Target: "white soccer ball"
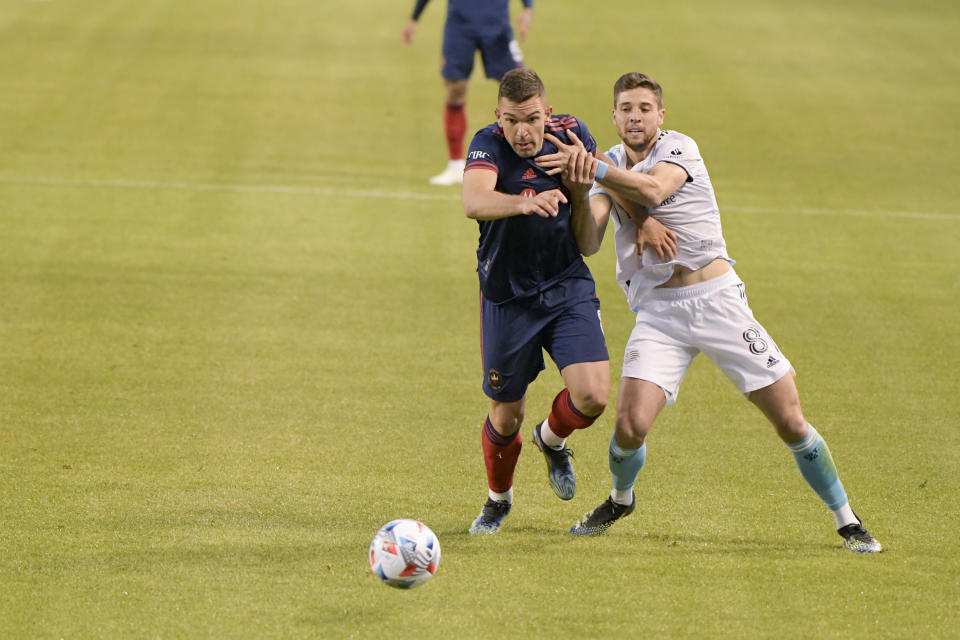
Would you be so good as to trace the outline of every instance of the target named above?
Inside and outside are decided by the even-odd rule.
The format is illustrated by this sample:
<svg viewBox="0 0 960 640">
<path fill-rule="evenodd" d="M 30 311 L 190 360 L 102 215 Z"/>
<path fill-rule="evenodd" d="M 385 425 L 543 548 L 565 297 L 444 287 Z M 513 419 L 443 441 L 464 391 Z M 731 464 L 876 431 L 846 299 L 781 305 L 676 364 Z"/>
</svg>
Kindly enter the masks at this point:
<svg viewBox="0 0 960 640">
<path fill-rule="evenodd" d="M 438 539 L 432 530 L 421 522 L 410 519 L 396 519 L 386 524 L 378 530 L 370 545 L 369 558 L 371 569 L 382 581 L 391 586 L 406 589 L 421 585 L 432 577 L 436 572 L 440 561 L 441 551 Z"/>
</svg>

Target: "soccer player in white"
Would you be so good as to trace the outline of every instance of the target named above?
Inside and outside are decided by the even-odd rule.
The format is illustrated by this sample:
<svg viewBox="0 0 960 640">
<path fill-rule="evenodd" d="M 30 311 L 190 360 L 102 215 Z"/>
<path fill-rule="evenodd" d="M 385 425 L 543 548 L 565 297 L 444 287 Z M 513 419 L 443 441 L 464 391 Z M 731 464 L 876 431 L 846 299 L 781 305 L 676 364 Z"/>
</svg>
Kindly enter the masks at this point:
<svg viewBox="0 0 960 640">
<path fill-rule="evenodd" d="M 561 151 L 538 160 L 549 172 L 582 175 L 586 163 L 596 168 L 590 203 L 596 227 L 596 244 L 581 250 L 598 250 L 609 217 L 614 219 L 618 280 L 638 318 L 625 349 L 615 428 L 609 447 L 609 463 L 614 487 L 608 499 L 570 528 L 573 534 L 598 535 L 635 509 L 633 486 L 646 457 L 645 438 L 662 408 L 675 402 L 681 382 L 694 357 L 702 352 L 722 370 L 732 382 L 766 416 L 794 456 L 803 477 L 833 513 L 837 529 L 848 549 L 857 552 L 878 552 L 882 549 L 851 509 L 830 452 L 824 440 L 803 416 L 791 364 L 753 315 L 746 298 L 744 285 L 732 267 L 734 261 L 728 256 L 712 184 L 694 139 L 677 132 L 660 129 L 665 116 L 660 85 L 647 75 L 628 72 L 614 86 L 613 121 L 622 142 L 605 153 L 608 164 L 590 156 L 576 140 L 570 146 L 551 139 Z"/>
</svg>

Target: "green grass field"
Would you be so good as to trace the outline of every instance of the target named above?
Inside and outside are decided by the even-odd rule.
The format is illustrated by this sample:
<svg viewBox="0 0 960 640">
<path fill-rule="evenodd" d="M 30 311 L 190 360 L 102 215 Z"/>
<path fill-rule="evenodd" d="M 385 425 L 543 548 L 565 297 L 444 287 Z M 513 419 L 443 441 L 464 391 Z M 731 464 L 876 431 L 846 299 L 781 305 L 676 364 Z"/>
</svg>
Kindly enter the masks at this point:
<svg viewBox="0 0 960 640">
<path fill-rule="evenodd" d="M 479 429 L 486 410 L 480 378 L 474 223 L 463 218 L 457 190 L 430 188 L 425 179 L 443 167 L 439 47 L 445 2 L 429 4 L 412 48 L 398 38 L 413 2 L 101 0 L 97 3 L 3 0 L 0 13 L 0 638 L 960 638 L 960 375 L 960 125 L 960 9 L 954 1 L 649 3 L 540 1 L 524 53 L 545 80 L 554 109 L 586 120 L 603 148 L 617 141 L 609 117 L 612 81 L 628 69 L 648 72 L 664 84 L 668 126 L 697 139 L 717 188 L 727 240 L 755 312 L 796 366 L 806 415 L 829 442 L 854 507 L 886 548 L 879 556 L 859 557 L 842 550 L 831 519 L 765 421 L 708 362 L 699 359 L 650 437 L 635 513 L 600 539 L 573 539 L 565 530 L 609 491 L 606 452 L 613 412 L 573 438 L 580 489 L 569 504 L 554 498 L 529 432 L 562 384 L 552 365 L 531 388 L 513 512 L 500 535 L 477 539 L 465 533 L 486 495 Z M 438 533 L 444 554 L 436 579 L 406 593 L 382 586 L 366 567 L 367 545 L 380 524 L 396 517 L 420 518 Z M 598 282 L 615 381 L 632 317 L 615 282 L 610 245 L 589 261 Z M 491 122 L 497 86 L 475 74 L 468 111 L 471 132 Z"/>
</svg>

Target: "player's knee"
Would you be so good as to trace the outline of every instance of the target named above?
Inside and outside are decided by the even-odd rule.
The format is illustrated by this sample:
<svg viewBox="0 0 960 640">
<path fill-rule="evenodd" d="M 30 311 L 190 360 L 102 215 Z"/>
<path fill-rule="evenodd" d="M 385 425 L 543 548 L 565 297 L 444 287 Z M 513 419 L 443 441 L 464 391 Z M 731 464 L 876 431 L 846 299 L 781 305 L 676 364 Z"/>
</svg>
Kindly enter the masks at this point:
<svg viewBox="0 0 960 640">
<path fill-rule="evenodd" d="M 490 421 L 496 431 L 503 435 L 511 435 L 521 428 L 525 415 L 524 408 L 514 406 L 511 404 L 501 404 L 491 408 L 490 413 Z"/>
<path fill-rule="evenodd" d="M 805 438 L 808 432 L 808 426 L 806 421 L 802 414 L 798 411 L 788 415 L 777 416 L 779 418 L 773 422 L 778 435 L 783 441 L 788 443 L 801 441 Z"/>
<path fill-rule="evenodd" d="M 597 417 L 603 413 L 607 406 L 610 392 L 609 375 L 593 375 L 583 383 L 576 385 L 576 388 L 570 388 L 571 398 L 577 410 L 586 416 Z"/>
<path fill-rule="evenodd" d="M 447 104 L 457 105 L 461 105 L 465 104 L 468 84 L 467 80 L 459 80 L 457 81 L 451 81 L 447 82 L 447 97 L 446 95 Z"/>
<path fill-rule="evenodd" d="M 615 429 L 615 435 L 617 443 L 622 447 L 634 449 L 641 447 L 645 443 L 645 438 L 652 425 L 652 420 L 647 419 L 642 412 L 627 409 L 618 411 Z"/>
<path fill-rule="evenodd" d="M 616 427 L 615 438 L 618 445 L 624 448 L 631 449 L 637 449 L 644 445 L 646 432 L 627 423 L 622 424 L 618 423 Z"/>
<path fill-rule="evenodd" d="M 807 422 L 803 414 L 798 400 L 779 403 L 773 410 L 767 412 L 768 418 L 773 425 L 779 437 L 786 442 L 795 442 L 803 439 L 807 433 Z"/>
<path fill-rule="evenodd" d="M 607 405 L 609 390 L 602 388 L 602 385 L 597 385 L 592 388 L 581 391 L 575 395 L 571 393 L 573 402 L 578 411 L 586 416 L 593 417 L 598 417 L 605 409 Z"/>
</svg>

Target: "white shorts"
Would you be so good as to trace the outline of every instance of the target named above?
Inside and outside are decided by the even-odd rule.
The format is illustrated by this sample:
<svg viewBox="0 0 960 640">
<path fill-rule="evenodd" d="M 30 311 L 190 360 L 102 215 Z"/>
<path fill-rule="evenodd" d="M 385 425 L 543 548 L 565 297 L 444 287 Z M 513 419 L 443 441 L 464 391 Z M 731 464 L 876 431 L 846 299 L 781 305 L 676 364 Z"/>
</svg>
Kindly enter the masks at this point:
<svg viewBox="0 0 960 640">
<path fill-rule="evenodd" d="M 747 302 L 743 283 L 732 268 L 728 273 L 706 282 L 686 287 L 653 289 L 642 299 L 636 322 L 625 349 L 622 376 L 653 382 L 663 389 L 668 406 L 674 404 L 682 381 L 696 355 L 702 352 L 719 367 L 743 394 L 771 385 L 792 370 L 792 366 L 763 327 L 756 320 Z"/>
</svg>

